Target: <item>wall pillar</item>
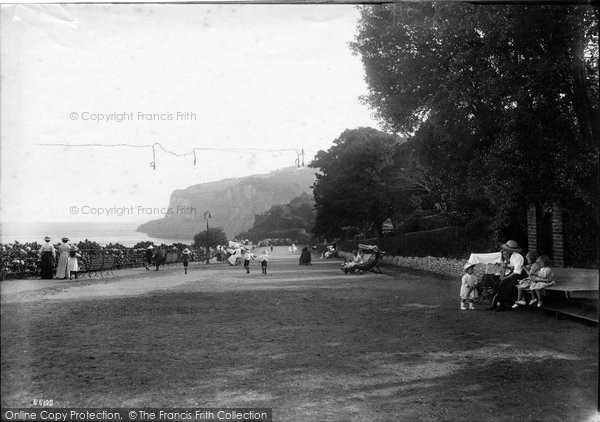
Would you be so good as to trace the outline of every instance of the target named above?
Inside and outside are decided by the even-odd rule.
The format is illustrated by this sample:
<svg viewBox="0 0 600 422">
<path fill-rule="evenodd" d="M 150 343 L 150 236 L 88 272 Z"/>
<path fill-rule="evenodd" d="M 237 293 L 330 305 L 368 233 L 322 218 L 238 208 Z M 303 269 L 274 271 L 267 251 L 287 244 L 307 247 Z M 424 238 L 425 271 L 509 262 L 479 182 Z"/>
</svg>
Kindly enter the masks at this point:
<svg viewBox="0 0 600 422">
<path fill-rule="evenodd" d="M 536 204 L 530 203 L 527 212 L 527 221 L 528 241 L 528 245 L 527 249 L 530 251 L 537 251 L 537 234 L 538 230 L 537 223 L 537 209 Z"/>
<path fill-rule="evenodd" d="M 552 232 L 553 254 L 554 265 L 558 267 L 564 267 L 564 243 L 563 220 L 563 212 L 560 203 L 554 202 L 552 210 Z"/>
</svg>

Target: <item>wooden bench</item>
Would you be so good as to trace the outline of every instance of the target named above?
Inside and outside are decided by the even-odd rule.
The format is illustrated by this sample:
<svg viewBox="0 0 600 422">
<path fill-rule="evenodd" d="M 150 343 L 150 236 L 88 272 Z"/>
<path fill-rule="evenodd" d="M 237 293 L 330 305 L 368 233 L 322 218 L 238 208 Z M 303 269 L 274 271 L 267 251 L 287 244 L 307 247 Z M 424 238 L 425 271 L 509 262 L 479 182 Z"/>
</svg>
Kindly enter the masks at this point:
<svg viewBox="0 0 600 422">
<path fill-rule="evenodd" d="M 554 278 L 556 284 L 545 289 L 542 293 L 546 298 L 542 306 L 542 308 L 555 312 L 558 319 L 561 314 L 579 318 L 598 323 L 599 275 L 598 270 L 571 268 L 553 268 Z M 551 300 L 552 295 L 564 297 L 562 301 L 555 301 Z"/>
<path fill-rule="evenodd" d="M 172 267 L 178 260 L 178 253 L 176 252 L 167 252 L 164 264 L 166 266 Z"/>
<path fill-rule="evenodd" d="M 114 269 L 116 260 L 114 256 L 106 255 L 92 255 L 89 259 L 86 264 L 82 265 L 78 273 L 87 273 L 89 278 L 92 278 L 92 276 L 99 275 L 102 279 L 106 275 L 112 274 L 114 277 Z"/>
</svg>

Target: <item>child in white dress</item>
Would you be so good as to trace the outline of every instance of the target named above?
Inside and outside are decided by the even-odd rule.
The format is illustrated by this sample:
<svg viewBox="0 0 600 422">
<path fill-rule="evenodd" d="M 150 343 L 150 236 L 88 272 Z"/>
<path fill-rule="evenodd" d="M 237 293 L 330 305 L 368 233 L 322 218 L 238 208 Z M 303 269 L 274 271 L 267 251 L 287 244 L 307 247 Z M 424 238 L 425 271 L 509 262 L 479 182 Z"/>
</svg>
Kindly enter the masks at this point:
<svg viewBox="0 0 600 422">
<path fill-rule="evenodd" d="M 527 253 L 526 258 L 528 265 L 523 266 L 523 269 L 527 274 L 529 276 L 519 281 L 518 286 L 517 284 L 518 296 L 516 303 L 511 307 L 515 309 L 521 305 L 525 305 L 527 304 L 524 298 L 524 292 L 527 291 L 541 268 L 537 261 L 538 255 L 536 251 L 531 251 Z"/>
<path fill-rule="evenodd" d="M 261 264 L 262 273 L 266 275 L 267 273 L 267 268 L 268 264 L 269 256 L 266 249 L 265 249 L 259 257 L 259 261 Z"/>
<path fill-rule="evenodd" d="M 533 278 L 529 288 L 532 293 L 533 298 L 529 304 L 530 305 L 534 305 L 537 301 L 537 306 L 541 307 L 543 302 L 542 299 L 541 291 L 547 287 L 551 286 L 555 284 L 553 280 L 553 274 L 552 270 L 550 266 L 550 260 L 548 256 L 542 255 L 535 262 L 541 267 L 537 273 L 537 275 Z"/>
<path fill-rule="evenodd" d="M 475 264 L 470 264 L 468 263 L 464 265 L 465 273 L 462 278 L 460 293 L 461 303 L 460 310 L 467 310 L 466 303 L 468 299 L 469 303 L 469 309 L 475 310 L 473 299 L 479 297 L 476 288 L 477 282 L 477 278 L 473 275 L 474 269 Z"/>
<path fill-rule="evenodd" d="M 78 258 L 82 256 L 76 252 L 79 250 L 76 246 L 72 246 L 69 252 L 69 256 L 67 262 L 67 275 L 70 281 L 72 279 L 72 275 L 75 275 L 75 279 L 78 279 Z"/>
</svg>

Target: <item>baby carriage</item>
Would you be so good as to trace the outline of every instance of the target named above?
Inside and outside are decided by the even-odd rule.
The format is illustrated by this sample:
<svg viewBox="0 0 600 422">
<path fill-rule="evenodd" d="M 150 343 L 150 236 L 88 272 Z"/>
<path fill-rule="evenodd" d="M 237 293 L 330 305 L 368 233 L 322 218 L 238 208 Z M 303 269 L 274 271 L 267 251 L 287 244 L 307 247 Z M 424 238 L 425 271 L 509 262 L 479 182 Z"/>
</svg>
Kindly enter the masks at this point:
<svg viewBox="0 0 600 422">
<path fill-rule="evenodd" d="M 498 284 L 500 281 L 500 276 L 503 270 L 503 265 L 501 253 L 497 252 L 498 253 L 471 254 L 468 261 L 469 264 L 484 265 L 483 275 L 476 288 L 480 298 L 481 302 L 486 301 L 486 300 L 493 304 L 493 299 L 497 292 Z"/>
</svg>

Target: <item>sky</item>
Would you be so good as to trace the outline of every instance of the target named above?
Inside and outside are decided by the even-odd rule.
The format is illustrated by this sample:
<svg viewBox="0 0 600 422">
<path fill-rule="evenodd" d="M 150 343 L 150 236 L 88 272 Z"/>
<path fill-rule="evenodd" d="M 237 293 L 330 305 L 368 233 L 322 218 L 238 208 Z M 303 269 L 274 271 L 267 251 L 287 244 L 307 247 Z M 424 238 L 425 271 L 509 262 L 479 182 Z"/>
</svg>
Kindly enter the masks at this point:
<svg viewBox="0 0 600 422">
<path fill-rule="evenodd" d="M 367 92 L 361 60 L 352 54 L 348 45 L 355 35 L 359 11 L 351 5 L 171 5 L 164 4 L 38 5 L 1 5 L 0 22 L 0 219 L 4 224 L 43 221 L 145 221 L 162 217 L 159 210 L 167 207 L 172 191 L 200 183 L 267 172 L 296 164 L 297 151 L 303 147 L 307 164 L 319 149 L 328 149 L 336 137 L 347 128 L 378 125 L 359 97 Z M 189 153 L 194 148 L 230 149 L 235 152 L 197 150 L 196 156 L 175 157 L 156 147 L 155 161 L 150 147 L 63 147 L 56 144 L 93 144 L 159 145 L 178 154 Z M 119 216 L 106 214 L 121 207 L 131 207 L 136 211 Z M 294 151 L 263 151 L 289 149 Z"/>
</svg>

